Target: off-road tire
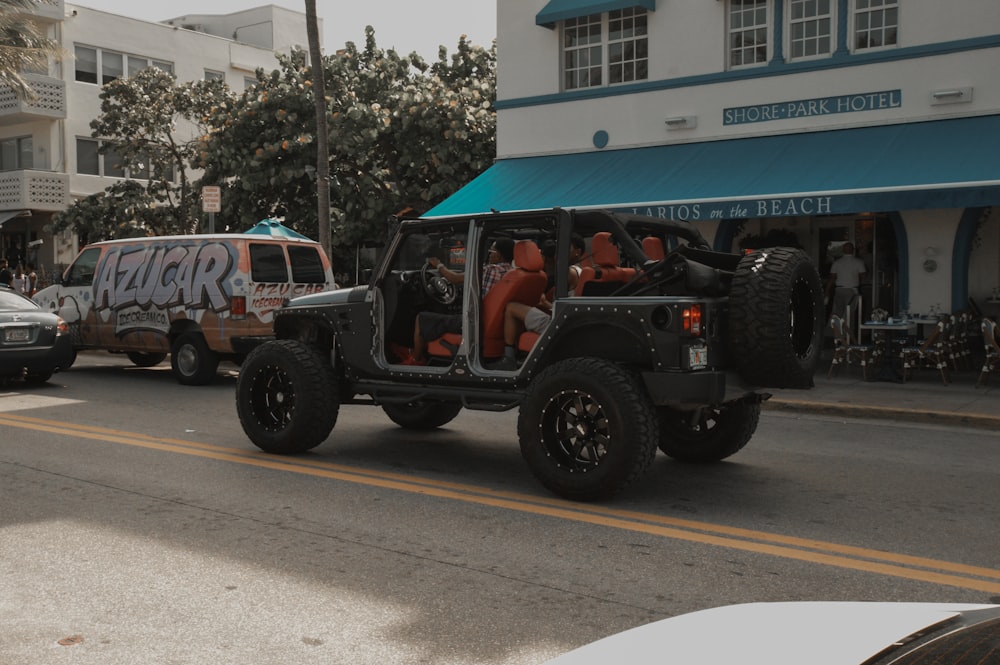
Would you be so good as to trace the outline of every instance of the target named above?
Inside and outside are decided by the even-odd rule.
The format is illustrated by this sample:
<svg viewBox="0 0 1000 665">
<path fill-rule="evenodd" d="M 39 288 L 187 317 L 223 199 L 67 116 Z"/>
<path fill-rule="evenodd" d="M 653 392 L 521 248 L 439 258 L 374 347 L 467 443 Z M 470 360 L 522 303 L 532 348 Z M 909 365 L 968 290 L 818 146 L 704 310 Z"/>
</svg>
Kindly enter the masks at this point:
<svg viewBox="0 0 1000 665">
<path fill-rule="evenodd" d="M 155 366 L 159 364 L 165 359 L 167 354 L 163 353 L 128 352 L 127 352 L 126 355 L 131 362 L 136 366 L 145 368 Z"/>
<path fill-rule="evenodd" d="M 327 439 L 336 422 L 339 410 L 339 397 L 335 389 L 336 383 L 332 367 L 315 350 L 295 340 L 276 340 L 259 345 L 246 358 L 238 376 L 236 392 L 237 412 L 244 431 L 253 443 L 266 452 L 287 455 L 301 453 L 316 447 Z"/>
<path fill-rule="evenodd" d="M 822 287 L 818 273 L 808 256 L 800 250 L 789 248 L 758 249 L 741 258 L 733 279 L 729 298 L 728 349 L 744 380 L 758 387 L 783 388 L 811 388 L 821 348 L 824 313 Z"/>
<path fill-rule="evenodd" d="M 383 404 L 382 409 L 393 422 L 403 428 L 417 430 L 431 430 L 445 425 L 453 420 L 462 411 L 462 404 L 454 402 L 419 402 L 412 404 Z"/>
<path fill-rule="evenodd" d="M 218 356 L 209 348 L 202 335 L 196 332 L 188 332 L 180 335 L 175 341 L 171 349 L 171 365 L 173 373 L 182 385 L 207 385 L 214 380 L 219 362 Z"/>
<path fill-rule="evenodd" d="M 522 454 L 532 472 L 543 485 L 556 494 L 572 500 L 587 501 L 607 499 L 641 477 L 655 457 L 659 434 L 656 412 L 637 375 L 610 361 L 597 358 L 571 358 L 548 367 L 533 380 L 520 407 L 518 422 L 518 432 Z"/>
<path fill-rule="evenodd" d="M 714 407 L 707 407 L 694 411 L 684 411 L 665 406 L 657 407 L 660 418 L 660 450 L 672 458 L 682 462 L 695 463 L 713 463 L 729 457 L 743 448 L 752 437 L 758 425 L 761 408 L 757 400 L 737 400 Z"/>
</svg>

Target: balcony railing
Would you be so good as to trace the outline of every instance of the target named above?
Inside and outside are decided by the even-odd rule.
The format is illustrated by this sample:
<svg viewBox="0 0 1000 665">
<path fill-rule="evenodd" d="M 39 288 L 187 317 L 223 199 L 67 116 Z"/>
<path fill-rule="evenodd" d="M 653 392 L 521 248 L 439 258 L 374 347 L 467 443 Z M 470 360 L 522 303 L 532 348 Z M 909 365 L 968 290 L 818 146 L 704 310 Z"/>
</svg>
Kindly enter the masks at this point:
<svg viewBox="0 0 1000 665">
<path fill-rule="evenodd" d="M 37 6 L 34 14 L 40 18 L 55 21 L 62 21 L 65 17 L 65 11 L 64 0 L 38 0 Z"/>
<path fill-rule="evenodd" d="M 36 95 L 30 99 L 20 99 L 11 87 L 0 87 L 0 125 L 6 125 L 43 118 L 60 119 L 66 118 L 66 100 L 65 83 L 61 80 L 53 77 L 30 73 L 23 75 Z"/>
<path fill-rule="evenodd" d="M 55 212 L 65 209 L 69 202 L 69 174 L 45 171 L 27 170 L 14 171 L 0 172 L 0 210 L 24 209 Z"/>
</svg>

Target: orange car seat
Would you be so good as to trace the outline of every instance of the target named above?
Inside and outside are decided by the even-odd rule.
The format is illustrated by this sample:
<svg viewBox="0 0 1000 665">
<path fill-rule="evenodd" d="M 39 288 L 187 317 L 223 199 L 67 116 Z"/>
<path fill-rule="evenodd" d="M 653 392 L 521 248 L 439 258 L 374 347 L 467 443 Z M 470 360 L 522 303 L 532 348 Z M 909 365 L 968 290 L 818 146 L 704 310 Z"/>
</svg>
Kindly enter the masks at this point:
<svg viewBox="0 0 1000 665">
<path fill-rule="evenodd" d="M 649 236 L 642 239 L 642 248 L 648 259 L 655 261 L 659 261 L 665 258 L 665 252 L 663 243 L 660 238 L 653 236 Z"/>
<path fill-rule="evenodd" d="M 491 288 L 482 303 L 482 334 L 483 356 L 488 359 L 502 357 L 505 345 L 503 336 L 504 314 L 507 304 L 511 302 L 519 302 L 533 306 L 538 303 L 546 287 L 546 276 L 542 269 L 544 264 L 543 256 L 536 243 L 529 240 L 516 241 L 514 249 L 514 268 L 506 273 L 495 286 Z M 449 333 L 428 343 L 428 353 L 433 356 L 444 357 L 451 357 L 461 342 L 461 334 Z"/>
<path fill-rule="evenodd" d="M 633 278 L 636 273 L 635 268 L 623 268 L 619 266 L 620 257 L 618 249 L 611 241 L 611 232 L 599 232 L 594 235 L 591 242 L 591 256 L 594 266 L 583 266 L 575 291 L 576 295 L 586 295 L 585 288 L 589 282 L 625 282 Z"/>
</svg>

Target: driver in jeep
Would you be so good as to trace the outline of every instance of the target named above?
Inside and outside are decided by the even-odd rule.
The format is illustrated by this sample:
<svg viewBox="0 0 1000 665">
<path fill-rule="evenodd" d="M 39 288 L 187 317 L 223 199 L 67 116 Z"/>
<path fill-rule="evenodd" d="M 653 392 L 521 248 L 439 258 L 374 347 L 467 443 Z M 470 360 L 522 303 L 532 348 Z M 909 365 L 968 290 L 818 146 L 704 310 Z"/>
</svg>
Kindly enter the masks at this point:
<svg viewBox="0 0 1000 665">
<path fill-rule="evenodd" d="M 426 353 L 428 340 L 434 340 L 448 333 L 462 333 L 462 314 L 449 314 L 429 311 L 419 312 L 415 322 L 414 331 L 413 347 L 409 356 L 401 361 L 401 365 L 423 365 L 427 363 Z M 500 238 L 493 242 L 489 250 L 487 261 L 483 266 L 481 293 L 481 297 L 485 297 L 492 287 L 513 267 L 514 241 L 506 238 Z M 432 256 L 427 259 L 431 267 L 437 270 L 440 276 L 456 286 L 464 283 L 464 273 L 451 270 L 442 264 L 439 258 Z"/>
</svg>

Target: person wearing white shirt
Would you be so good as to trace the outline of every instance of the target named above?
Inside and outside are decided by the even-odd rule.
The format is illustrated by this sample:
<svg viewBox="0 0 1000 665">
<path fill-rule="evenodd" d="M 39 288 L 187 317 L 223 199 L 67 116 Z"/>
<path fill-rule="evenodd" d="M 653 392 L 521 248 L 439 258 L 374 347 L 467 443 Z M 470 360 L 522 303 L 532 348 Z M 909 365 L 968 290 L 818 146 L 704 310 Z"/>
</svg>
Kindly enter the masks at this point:
<svg viewBox="0 0 1000 665">
<path fill-rule="evenodd" d="M 854 255 L 854 244 L 848 241 L 842 245 L 843 255 L 832 264 L 827 285 L 827 296 L 832 296 L 833 302 L 832 314 L 846 318 L 846 311 L 859 292 L 861 277 L 866 271 L 865 263 Z"/>
</svg>

